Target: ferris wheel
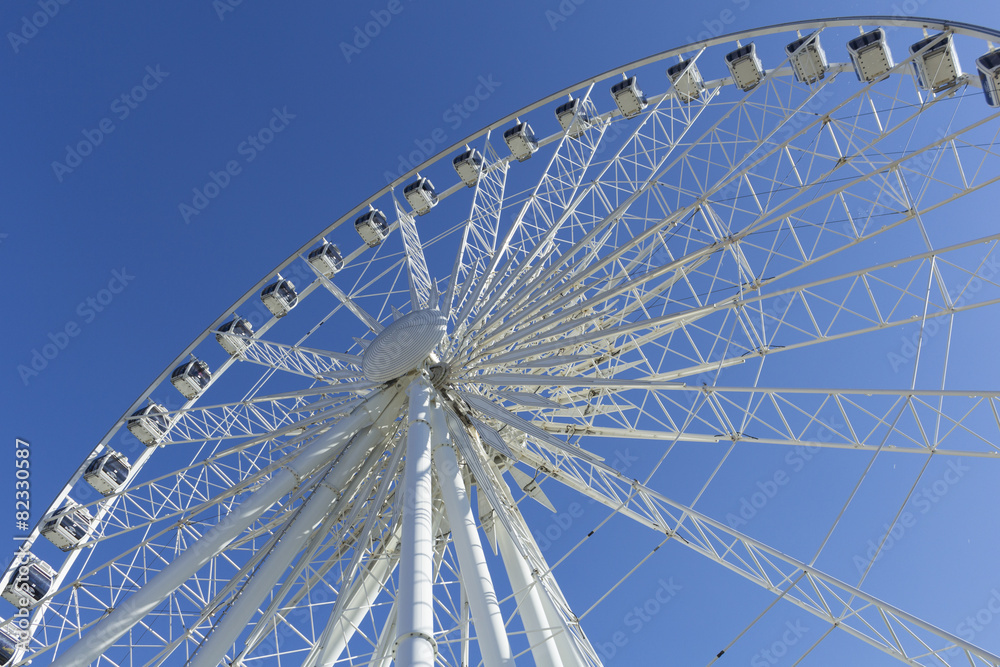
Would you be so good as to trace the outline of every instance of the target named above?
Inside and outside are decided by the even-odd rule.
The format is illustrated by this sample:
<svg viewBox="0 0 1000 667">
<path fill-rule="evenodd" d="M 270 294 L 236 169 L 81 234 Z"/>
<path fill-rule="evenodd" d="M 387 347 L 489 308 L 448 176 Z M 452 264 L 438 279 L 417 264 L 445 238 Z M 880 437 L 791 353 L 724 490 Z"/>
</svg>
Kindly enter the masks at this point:
<svg viewBox="0 0 1000 667">
<path fill-rule="evenodd" d="M 651 557 L 680 578 L 684 568 L 754 593 L 716 601 L 731 617 L 706 636 L 685 636 L 681 663 L 724 664 L 770 616 L 792 608 L 823 629 L 792 649 L 798 659 L 850 650 L 867 664 L 1000 665 L 1000 657 L 923 612 L 929 605 L 884 595 L 877 574 L 889 556 L 928 562 L 937 554 L 919 538 L 899 539 L 920 486 L 966 474 L 995 484 L 1000 446 L 1000 400 L 994 359 L 969 341 L 997 322 L 1000 167 L 1000 54 L 991 43 L 1000 32 L 935 20 L 863 17 L 771 26 L 672 49 L 560 90 L 466 138 L 358 204 L 263 278 L 179 354 L 83 461 L 4 574 L 0 665 L 406 665 L 598 665 L 614 659 L 599 613 Z M 788 479 L 811 458 L 809 483 Z M 603 509 L 578 521 L 571 504 Z M 996 522 L 996 512 L 980 505 L 976 521 Z M 854 552 L 844 534 L 868 536 Z M 773 525 L 757 517 L 784 512 Z"/>
</svg>

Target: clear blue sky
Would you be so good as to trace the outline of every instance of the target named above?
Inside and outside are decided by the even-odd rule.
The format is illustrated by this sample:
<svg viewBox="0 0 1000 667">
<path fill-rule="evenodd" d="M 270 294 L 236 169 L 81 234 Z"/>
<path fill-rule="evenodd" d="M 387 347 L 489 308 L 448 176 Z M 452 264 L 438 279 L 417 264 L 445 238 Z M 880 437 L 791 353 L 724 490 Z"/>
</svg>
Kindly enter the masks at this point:
<svg viewBox="0 0 1000 667">
<path fill-rule="evenodd" d="M 23 26 L 40 9 L 35 0 L 7 0 L 0 16 L 4 139 L 0 169 L 0 261 L 8 294 L 3 341 L 3 462 L 17 436 L 33 443 L 35 515 L 123 411 L 174 356 L 247 289 L 330 221 L 385 184 L 401 157 L 435 144 L 437 150 L 551 92 L 597 73 L 705 35 L 819 16 L 902 13 L 964 21 L 1000 29 L 1000 4 L 984 1 L 878 0 L 819 3 L 754 0 L 707 0 L 698 3 L 580 0 L 554 0 L 487 3 L 418 0 L 274 4 L 259 0 L 156 3 L 68 1 L 37 31 Z M 691 654 L 709 660 L 717 642 L 726 642 L 767 603 L 767 596 L 676 549 L 672 560 L 645 567 L 629 580 L 616 605 L 600 612 L 606 635 L 591 631 L 593 641 L 606 641 L 618 627 L 629 632 L 630 643 L 609 663 L 660 664 L 664 644 L 711 644 Z M 898 602 L 931 615 L 948 630 L 988 601 L 990 585 L 1000 586 L 1000 573 L 993 583 L 969 584 L 953 602 L 949 587 L 922 581 L 946 612 L 902 586 Z M 785 610 L 759 626 L 730 664 L 743 664 L 800 618 L 810 629 L 802 641 L 816 641 L 824 630 L 805 614 Z M 678 603 L 635 629 L 627 617 L 630 599 L 640 604 L 675 570 Z M 591 566 L 615 580 L 657 544 L 655 534 L 624 555 L 611 538 Z M 231 161 L 238 162 L 226 185 L 196 216 L 179 209 Z M 392 18 L 364 48 L 344 48 L 372 15 Z M 50 341 L 62 347 L 37 375 L 18 372 Z M 478 89 L 489 91 L 466 118 L 450 109 Z M 602 510 L 586 506 L 573 531 L 583 534 L 603 517 Z M 916 526 L 914 540 L 935 540 L 934 514 Z M 277 131 L 271 144 L 256 147 L 246 139 L 268 125 Z M 975 639 L 1000 652 L 1000 622 Z M 68 156 L 66 146 L 88 138 L 95 145 L 89 156 Z M 0 538 L 14 530 L 6 515 L 0 521 Z M 617 519 L 606 531 L 609 538 L 625 532 Z M 736 598 L 754 601 L 738 611 L 729 601 Z M 985 503 L 975 496 L 952 502 Z"/>
</svg>

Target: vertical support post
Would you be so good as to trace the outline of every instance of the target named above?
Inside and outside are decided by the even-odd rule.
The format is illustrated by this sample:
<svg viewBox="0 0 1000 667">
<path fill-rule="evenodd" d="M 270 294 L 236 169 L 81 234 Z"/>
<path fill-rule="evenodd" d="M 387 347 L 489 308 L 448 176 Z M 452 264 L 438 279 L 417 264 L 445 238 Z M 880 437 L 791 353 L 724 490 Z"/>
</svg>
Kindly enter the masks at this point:
<svg viewBox="0 0 1000 667">
<path fill-rule="evenodd" d="M 514 665 L 504 622 L 479 536 L 470 501 L 450 438 L 444 413 L 440 405 L 434 404 L 431 409 L 434 449 L 433 453 L 437 476 L 459 563 L 460 577 L 470 605 L 481 655 L 486 667 L 502 667 Z"/>
<path fill-rule="evenodd" d="M 431 435 L 429 408 L 433 390 L 426 378 L 421 377 L 411 383 L 407 391 L 409 399 L 402 521 L 402 541 L 399 568 L 400 585 L 396 600 L 397 616 L 395 651 L 395 663 L 401 667 L 434 667 L 436 647 L 433 637 L 433 573 L 434 561 L 432 519 Z"/>
<path fill-rule="evenodd" d="M 503 524 L 497 526 L 497 540 L 514 594 L 518 603 L 518 611 L 526 630 L 535 662 L 538 667 L 562 667 L 563 663 L 560 657 L 546 613 L 540 598 L 539 592 L 526 563 L 517 549 Z"/>
</svg>

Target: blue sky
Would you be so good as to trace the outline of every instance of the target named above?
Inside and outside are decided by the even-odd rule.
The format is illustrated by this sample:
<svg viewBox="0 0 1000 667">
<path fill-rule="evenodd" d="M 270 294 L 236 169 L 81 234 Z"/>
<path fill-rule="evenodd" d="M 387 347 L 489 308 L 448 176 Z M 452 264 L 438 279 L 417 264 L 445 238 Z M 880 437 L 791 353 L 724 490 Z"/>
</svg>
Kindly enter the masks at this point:
<svg viewBox="0 0 1000 667">
<path fill-rule="evenodd" d="M 985 1 L 881 0 L 828 4 L 756 0 L 710 0 L 688 3 L 595 0 L 487 3 L 417 0 L 279 5 L 255 0 L 152 3 L 8 0 L 0 17 L 5 138 L 0 177 L 0 257 L 9 291 L 2 370 L 4 455 L 17 436 L 33 443 L 33 519 L 113 422 L 181 350 L 238 297 L 315 233 L 386 183 L 386 175 L 416 157 L 428 156 L 510 112 L 583 78 L 696 38 L 781 22 L 832 15 L 914 14 L 1000 27 L 1000 4 Z M 752 596 L 761 609 L 767 597 L 730 578 L 714 579 L 709 566 L 688 562 L 695 556 L 677 552 L 677 566 L 691 565 L 678 596 L 725 625 L 727 638 L 751 619 L 725 604 L 733 596 Z M 639 633 L 625 603 L 606 612 L 606 628 L 625 627 L 631 642 L 616 653 L 620 664 L 653 664 L 658 635 L 683 620 L 668 612 L 643 622 Z M 622 561 L 613 545 L 576 567 L 605 569 L 614 581 L 659 541 L 651 534 Z M 803 641 L 819 639 L 819 624 L 793 610 L 759 625 L 746 656 L 802 618 L 811 629 Z M 627 594 L 641 602 L 654 592 L 665 572 L 645 568 L 628 582 Z M 970 589 L 945 617 L 960 620 L 962 608 L 973 612 L 991 597 L 984 585 L 980 601 Z M 585 533 L 603 517 L 602 510 L 585 506 L 569 530 Z M 976 639 L 1000 651 L 1000 628 L 990 627 Z M 932 514 L 913 529 L 919 540 L 933 540 Z M 359 39 L 362 26 L 375 19 L 383 24 L 375 38 Z M 29 19 L 46 5 L 53 15 L 33 30 Z M 194 192 L 215 181 L 219 194 L 204 201 Z M 806 459 L 801 473 L 821 479 L 820 468 Z M 604 529 L 613 535 L 627 534 L 621 518 Z M 88 155 L 66 150 L 82 142 L 93 145 Z M 13 521 L 2 518 L 0 537 L 14 532 Z M 60 348 L 49 360 L 39 356 L 47 344 Z"/>
</svg>

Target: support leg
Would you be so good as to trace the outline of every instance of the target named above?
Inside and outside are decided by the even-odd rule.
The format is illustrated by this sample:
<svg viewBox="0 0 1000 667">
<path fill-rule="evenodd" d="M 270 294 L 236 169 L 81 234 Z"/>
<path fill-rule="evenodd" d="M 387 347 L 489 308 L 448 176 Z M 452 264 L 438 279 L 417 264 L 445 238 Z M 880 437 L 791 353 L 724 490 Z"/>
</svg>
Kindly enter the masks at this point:
<svg viewBox="0 0 1000 667">
<path fill-rule="evenodd" d="M 309 445 L 287 466 L 279 469 L 265 485 L 251 495 L 221 521 L 203 534 L 201 538 L 186 550 L 52 663 L 53 667 L 83 667 L 94 662 L 122 636 L 218 554 L 268 509 L 306 477 L 339 453 L 340 449 L 361 429 L 371 425 L 386 408 L 396 392 L 379 392 Z"/>
<path fill-rule="evenodd" d="M 226 652 L 259 609 L 261 604 L 274 587 L 282 573 L 286 572 L 296 554 L 302 549 L 313 530 L 331 509 L 340 492 L 359 471 L 372 449 L 383 437 L 378 429 L 368 429 L 354 438 L 342 456 L 291 521 L 280 541 L 253 574 L 234 603 L 215 627 L 190 663 L 190 667 L 216 667 L 223 662 Z"/>
<path fill-rule="evenodd" d="M 439 484 L 451 530 L 458 559 L 461 579 L 471 608 L 479 647 L 485 667 L 501 667 L 514 665 L 502 615 L 486 561 L 470 502 L 448 431 L 446 420 L 442 408 L 434 404 L 431 409 L 431 420 L 435 447 L 433 455 Z"/>
<path fill-rule="evenodd" d="M 404 477 L 404 504 L 402 512 L 402 543 L 399 567 L 399 588 L 396 604 L 398 610 L 395 663 L 401 667 L 433 667 L 436 650 L 433 637 L 433 567 L 434 561 L 432 519 L 431 440 L 431 430 L 429 420 L 429 405 L 433 389 L 424 377 L 414 381 L 408 389 L 409 403 L 406 458 Z"/>
</svg>

